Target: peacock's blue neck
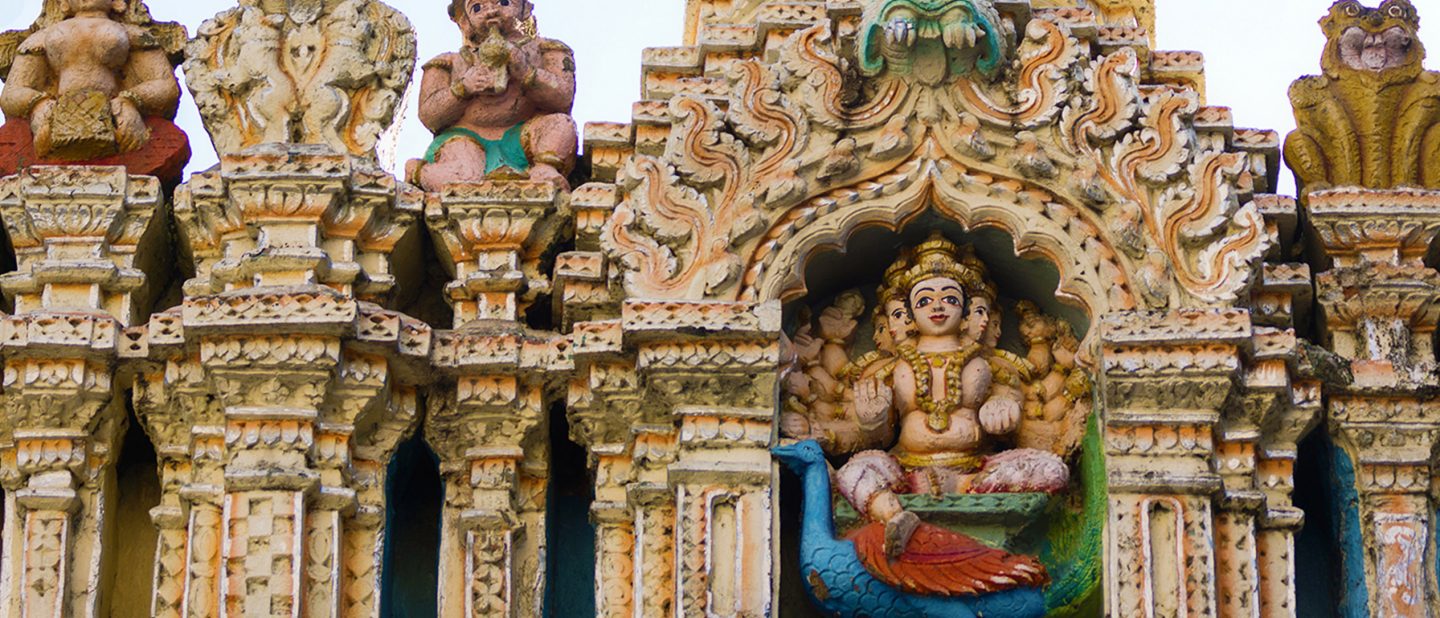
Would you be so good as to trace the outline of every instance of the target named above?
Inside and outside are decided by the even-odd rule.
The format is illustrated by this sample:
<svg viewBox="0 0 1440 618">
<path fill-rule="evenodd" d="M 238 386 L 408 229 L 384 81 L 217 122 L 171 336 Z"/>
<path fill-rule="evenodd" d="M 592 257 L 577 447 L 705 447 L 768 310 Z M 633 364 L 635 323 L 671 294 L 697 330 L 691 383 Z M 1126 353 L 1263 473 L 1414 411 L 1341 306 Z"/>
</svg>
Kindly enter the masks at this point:
<svg viewBox="0 0 1440 618">
<path fill-rule="evenodd" d="M 827 545 L 837 544 L 833 520 L 833 509 L 829 473 L 824 461 L 807 463 L 803 480 L 802 526 L 801 545 L 802 555 L 812 555 L 811 552 Z"/>
</svg>

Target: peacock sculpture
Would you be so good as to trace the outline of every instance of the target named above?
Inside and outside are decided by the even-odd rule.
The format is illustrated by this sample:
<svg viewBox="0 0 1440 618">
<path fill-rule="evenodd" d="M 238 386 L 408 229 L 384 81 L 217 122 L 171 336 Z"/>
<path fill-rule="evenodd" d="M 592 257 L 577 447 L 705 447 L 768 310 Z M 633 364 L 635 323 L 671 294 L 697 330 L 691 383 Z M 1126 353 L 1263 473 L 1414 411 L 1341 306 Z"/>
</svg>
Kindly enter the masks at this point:
<svg viewBox="0 0 1440 618">
<path fill-rule="evenodd" d="M 939 527 L 922 524 L 898 558 L 888 559 L 883 548 L 883 524 L 869 524 L 843 539 L 836 538 L 833 519 L 830 476 L 822 448 L 815 440 L 774 447 L 773 454 L 801 477 L 803 485 L 802 527 L 800 543 L 801 572 L 813 601 L 828 614 L 839 617 L 948 618 L 1023 618 L 1044 616 L 1045 602 L 1040 587 L 1049 581 L 1044 570 L 1033 558 L 1008 554 Z"/>
</svg>

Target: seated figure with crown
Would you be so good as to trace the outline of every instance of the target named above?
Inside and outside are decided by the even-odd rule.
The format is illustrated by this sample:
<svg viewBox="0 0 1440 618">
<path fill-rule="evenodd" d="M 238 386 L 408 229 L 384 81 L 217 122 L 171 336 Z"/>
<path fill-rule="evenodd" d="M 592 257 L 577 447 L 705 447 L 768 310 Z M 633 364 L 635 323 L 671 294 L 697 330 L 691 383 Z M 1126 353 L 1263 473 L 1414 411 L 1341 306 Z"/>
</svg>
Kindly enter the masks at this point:
<svg viewBox="0 0 1440 618">
<path fill-rule="evenodd" d="M 977 541 L 949 530 L 941 531 L 904 506 L 910 495 L 949 497 L 986 494 L 1056 494 L 1069 488 L 1070 472 L 1063 458 L 1075 449 L 1088 411 L 1088 383 L 1074 366 L 1078 343 L 1065 324 L 1023 301 L 1016 310 L 1029 353 L 1021 355 L 998 348 L 1001 326 L 996 291 L 979 259 L 937 233 L 887 270 L 875 310 L 875 351 L 850 356 L 857 312 L 848 292 L 821 313 L 815 328 L 806 322 L 797 329 L 792 346 L 796 363 L 785 382 L 789 395 L 781 425 L 786 437 L 817 440 L 831 457 L 850 455 L 834 476 L 838 492 L 868 524 L 852 532 L 863 561 L 875 572 L 895 568 L 915 543 L 935 544 L 939 538 L 971 552 Z M 1043 568 L 1035 561 L 1020 572 L 1001 573 L 965 592 L 979 594 L 1042 584 L 1046 579 Z M 989 557 L 991 565 L 1021 563 Z M 855 356 L 847 365 L 835 360 Z M 866 557 L 867 547 L 879 554 Z"/>
</svg>

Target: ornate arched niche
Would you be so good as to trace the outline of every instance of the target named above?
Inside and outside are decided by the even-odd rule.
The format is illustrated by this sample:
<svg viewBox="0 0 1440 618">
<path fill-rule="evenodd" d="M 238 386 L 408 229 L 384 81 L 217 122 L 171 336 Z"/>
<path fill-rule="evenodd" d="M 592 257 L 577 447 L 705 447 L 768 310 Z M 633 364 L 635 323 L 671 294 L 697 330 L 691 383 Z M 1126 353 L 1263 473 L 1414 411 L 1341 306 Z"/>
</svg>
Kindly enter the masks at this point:
<svg viewBox="0 0 1440 618">
<path fill-rule="evenodd" d="M 1006 238 L 1011 251 L 989 250 L 990 260 L 1011 261 L 1021 258 L 1046 263 L 1058 280 L 1048 290 L 1031 289 L 1027 297 L 1057 312 L 1063 306 L 1091 317 L 1137 308 L 1136 294 L 1123 258 L 1110 246 L 1095 223 L 1079 208 L 1031 183 L 972 170 L 950 159 L 935 161 L 913 161 L 884 176 L 853 187 L 841 188 L 807 201 L 784 216 L 762 235 L 741 276 L 740 298 L 746 300 L 780 300 L 786 303 L 811 294 L 812 281 L 804 272 L 827 250 L 851 250 L 866 243 L 855 235 L 872 227 L 894 230 L 946 226 L 996 234 Z M 1067 316 L 1083 338 L 1088 331 L 1088 319 Z"/>
<path fill-rule="evenodd" d="M 1274 133 L 1235 129 L 1227 109 L 1205 105 L 1197 57 L 1150 49 L 1146 31 L 1106 21 L 1090 8 L 993 0 L 875 0 L 865 2 L 745 3 L 732 24 L 698 16 L 693 46 L 647 51 L 643 102 L 635 105 L 633 123 L 586 129 L 597 184 L 576 193 L 579 256 L 604 264 L 576 293 L 604 291 L 591 316 L 619 307 L 621 339 L 640 351 L 639 373 L 648 385 L 674 383 L 665 400 L 679 420 L 659 416 L 661 433 L 679 423 L 681 468 L 740 449 L 762 470 L 769 442 L 736 440 L 691 446 L 683 438 L 700 413 L 725 417 L 704 425 L 761 427 L 772 417 L 730 389 L 691 388 L 717 382 L 718 367 L 749 379 L 784 361 L 777 322 L 787 321 L 793 337 L 802 306 L 818 315 L 847 288 L 822 274 L 851 265 L 871 277 L 885 266 L 835 255 L 923 242 L 933 229 L 979 248 L 980 262 L 1005 275 L 1013 264 L 1036 264 L 1053 276 L 1053 287 L 1021 293 L 1067 321 L 1103 395 L 1093 398 L 1109 443 L 1074 450 L 1066 463 L 1085 469 L 1060 497 L 1087 527 L 1085 556 L 1096 557 L 1106 528 L 1105 596 L 1115 614 L 1135 615 L 1145 594 L 1190 595 L 1194 608 L 1212 603 L 1211 590 L 1244 605 L 1236 574 L 1257 555 L 1289 556 L 1284 516 L 1289 493 L 1281 487 L 1266 495 L 1274 508 L 1258 517 L 1253 513 L 1256 462 L 1283 465 L 1315 408 L 1287 391 L 1294 336 L 1289 319 L 1309 271 L 1293 265 L 1261 266 L 1265 257 L 1284 259 L 1281 243 L 1297 225 L 1293 201 L 1265 195 L 1277 175 L 1278 141 Z M 1075 558 L 1085 574 L 1065 574 L 1046 593 L 1044 607 L 1017 611 L 987 609 L 985 615 L 1038 615 L 1085 601 L 1102 568 L 1093 560 Z M 1143 531 L 1174 541 L 1175 555 L 1129 543 Z M 1203 581 L 1191 590 L 1141 590 L 1152 582 Z M 1224 547 L 1207 545 L 1214 528 L 1242 540 Z M 1100 467 L 1107 467 L 1111 513 L 1105 518 Z M 1222 474 L 1233 501 L 1211 504 Z M 1183 578 L 1148 576 L 1174 565 L 1185 565 Z M 1240 454 L 1216 473 L 1216 449 Z M 746 394 L 774 392 L 768 372 Z M 768 493 L 768 480 L 730 483 Z M 1148 509 L 1158 500 L 1175 507 L 1157 516 Z M 1164 482 L 1151 482 L 1156 465 L 1171 471 Z M 786 303 L 785 320 L 772 320 L 776 303 Z M 914 27 L 897 38 L 896 20 Z M 667 519 L 669 502 L 651 509 Z"/>
<path fill-rule="evenodd" d="M 997 551 L 952 567 L 946 573 L 983 572 L 998 560 L 1034 561 L 1045 571 L 1049 586 L 1000 585 L 973 590 L 976 605 L 1004 594 L 1032 594 L 1051 616 L 1098 609 L 1105 505 L 1104 474 L 1090 369 L 1080 357 L 1081 340 L 1091 328 L 1088 303 L 1104 302 L 1070 280 L 1078 294 L 1060 295 L 1062 272 L 1043 250 L 1017 251 L 1015 239 L 999 223 L 968 228 L 931 198 L 897 223 L 852 221 L 839 242 L 817 244 L 793 270 L 802 273 L 783 314 L 792 359 L 784 369 L 779 430 L 786 439 L 818 441 L 835 467 L 832 521 L 838 534 L 859 539 L 890 527 L 875 510 L 875 479 L 884 479 L 900 506 L 928 526 L 935 526 L 955 544 L 980 543 Z M 987 411 L 991 402 L 1009 398 L 1018 404 L 1014 423 L 993 433 L 983 429 L 977 443 L 949 449 L 908 450 L 906 445 L 934 437 L 917 426 L 914 416 L 925 414 L 899 404 L 897 365 L 916 366 L 935 362 L 963 363 L 968 373 L 978 362 L 991 377 L 975 407 Z M 886 313 L 910 308 L 894 301 L 899 288 L 916 281 L 917 272 L 945 270 L 951 256 L 966 295 L 964 325 L 973 329 L 940 355 L 918 352 L 913 331 L 898 345 L 894 344 L 896 324 Z M 859 411 L 866 383 L 897 394 L 882 418 Z M 782 572 L 801 579 L 806 557 L 782 550 Z M 948 422 L 979 421 L 976 410 L 965 410 L 944 409 Z M 918 385 L 918 401 L 936 401 L 935 379 Z M 794 507 L 781 513 L 785 521 L 816 515 Z M 946 388 L 972 388 L 967 379 L 960 378 Z M 943 465 L 922 465 L 926 457 L 946 461 Z M 781 542 L 797 543 L 804 529 Z M 991 575 L 1022 580 L 1013 572 Z"/>
</svg>

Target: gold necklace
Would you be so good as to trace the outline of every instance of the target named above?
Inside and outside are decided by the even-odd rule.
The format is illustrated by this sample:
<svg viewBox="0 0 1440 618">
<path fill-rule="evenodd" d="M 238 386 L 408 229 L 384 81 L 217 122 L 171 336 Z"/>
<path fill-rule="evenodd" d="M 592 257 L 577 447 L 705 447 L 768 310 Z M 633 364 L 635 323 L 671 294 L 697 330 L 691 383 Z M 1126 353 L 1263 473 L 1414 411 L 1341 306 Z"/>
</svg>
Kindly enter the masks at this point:
<svg viewBox="0 0 1440 618">
<path fill-rule="evenodd" d="M 960 406 L 964 396 L 962 378 L 963 369 L 975 355 L 979 348 L 978 344 L 970 343 L 955 351 L 921 353 L 912 345 L 903 345 L 896 351 L 912 368 L 916 384 L 916 399 L 918 406 L 927 416 L 927 426 L 936 433 L 947 431 L 950 426 L 950 412 Z M 934 399 L 932 385 L 932 373 L 933 369 L 944 369 L 946 396 L 940 400 Z"/>
</svg>

